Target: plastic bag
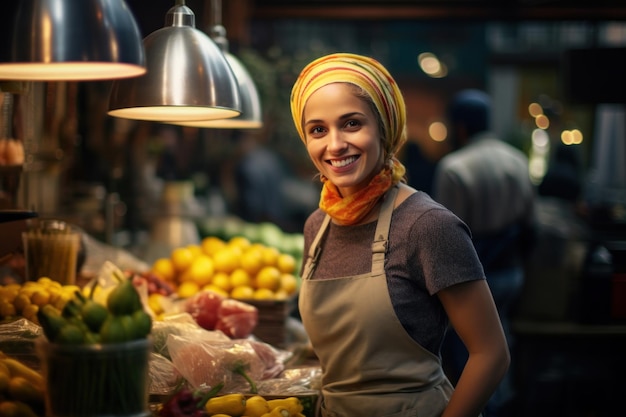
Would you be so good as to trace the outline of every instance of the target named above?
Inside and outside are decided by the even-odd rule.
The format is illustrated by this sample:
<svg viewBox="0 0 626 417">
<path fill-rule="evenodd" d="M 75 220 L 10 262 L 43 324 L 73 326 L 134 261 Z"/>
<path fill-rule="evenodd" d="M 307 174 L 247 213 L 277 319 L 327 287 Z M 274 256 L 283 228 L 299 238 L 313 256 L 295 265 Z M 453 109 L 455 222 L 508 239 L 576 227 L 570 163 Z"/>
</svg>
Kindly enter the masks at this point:
<svg viewBox="0 0 626 417">
<path fill-rule="evenodd" d="M 218 331 L 206 331 L 181 334 L 169 334 L 167 340 L 167 348 L 173 364 L 176 369 L 189 383 L 193 388 L 204 388 L 213 387 L 221 382 L 225 384 L 222 392 L 250 392 L 250 384 L 246 379 L 234 371 L 236 364 L 243 364 L 249 378 L 254 382 L 270 379 L 279 375 L 284 369 L 284 363 L 290 352 L 279 350 L 265 343 L 250 339 L 221 340 L 215 335 L 222 333 Z"/>
</svg>

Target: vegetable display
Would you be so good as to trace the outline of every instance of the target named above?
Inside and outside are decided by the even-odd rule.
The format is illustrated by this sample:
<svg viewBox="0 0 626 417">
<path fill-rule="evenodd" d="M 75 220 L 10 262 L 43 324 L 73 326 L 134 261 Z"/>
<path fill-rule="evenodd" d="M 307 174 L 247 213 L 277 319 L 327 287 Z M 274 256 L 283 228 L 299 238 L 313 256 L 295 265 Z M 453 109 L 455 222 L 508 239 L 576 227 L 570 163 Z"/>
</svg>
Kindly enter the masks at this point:
<svg viewBox="0 0 626 417">
<path fill-rule="evenodd" d="M 16 416 L 33 417 L 44 414 L 44 380 L 41 374 L 17 360 L 6 355 L 0 351 L 0 416 Z"/>
<path fill-rule="evenodd" d="M 93 299 L 95 287 L 87 297 L 80 291 L 76 291 L 73 296 L 60 311 L 51 305 L 46 305 L 37 312 L 45 337 L 37 340 L 37 353 L 41 359 L 46 385 L 46 409 L 50 415 L 71 417 L 109 415 L 143 415 L 148 409 L 149 355 L 153 347 L 149 337 L 152 325 L 152 318 L 144 309 L 138 292 L 131 280 L 119 274 L 117 283 L 108 294 L 105 305 Z"/>
<path fill-rule="evenodd" d="M 105 343 L 118 343 L 141 339 L 145 339 L 149 335 L 152 325 L 152 318 L 143 308 L 139 295 L 131 280 L 119 276 L 119 284 L 108 294 L 106 306 L 85 296 L 80 290 L 76 290 L 73 297 L 68 300 L 60 311 L 52 305 L 48 304 L 40 308 L 37 313 L 38 320 L 41 325 L 45 335 L 50 342 L 67 345 L 75 345 Z"/>
</svg>

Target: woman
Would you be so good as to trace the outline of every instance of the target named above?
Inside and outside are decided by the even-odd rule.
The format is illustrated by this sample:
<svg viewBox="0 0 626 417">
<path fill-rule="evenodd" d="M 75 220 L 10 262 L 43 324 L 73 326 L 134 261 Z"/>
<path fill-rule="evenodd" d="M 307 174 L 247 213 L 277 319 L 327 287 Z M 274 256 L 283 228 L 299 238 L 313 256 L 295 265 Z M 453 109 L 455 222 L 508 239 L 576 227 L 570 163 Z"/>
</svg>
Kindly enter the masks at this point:
<svg viewBox="0 0 626 417">
<path fill-rule="evenodd" d="M 304 230 L 307 259 L 304 266 L 299 306 L 303 322 L 323 371 L 321 412 L 324 417 L 400 416 L 477 416 L 506 371 L 510 358 L 500 322 L 481 265 L 473 248 L 468 228 L 455 216 L 424 193 L 411 188 L 403 182 L 405 169 L 395 156 L 405 140 L 406 110 L 400 90 L 387 70 L 372 58 L 341 52 L 320 58 L 305 66 L 292 89 L 291 108 L 296 128 L 323 182 L 319 208 L 307 219 Z M 469 349 L 470 357 L 455 390 L 444 375 L 438 351 L 449 321 Z"/>
</svg>

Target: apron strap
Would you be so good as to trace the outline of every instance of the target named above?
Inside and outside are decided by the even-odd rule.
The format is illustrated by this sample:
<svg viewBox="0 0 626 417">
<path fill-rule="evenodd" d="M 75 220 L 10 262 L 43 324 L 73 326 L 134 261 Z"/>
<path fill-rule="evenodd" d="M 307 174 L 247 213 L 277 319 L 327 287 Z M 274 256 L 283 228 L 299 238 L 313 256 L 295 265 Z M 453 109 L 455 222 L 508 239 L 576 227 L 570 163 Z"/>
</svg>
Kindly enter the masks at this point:
<svg viewBox="0 0 626 417">
<path fill-rule="evenodd" d="M 391 220 L 395 199 L 399 189 L 398 185 L 394 185 L 386 194 L 384 197 L 375 233 L 375 237 L 372 246 L 372 272 L 377 274 L 384 273 L 384 263 Z M 306 262 L 302 276 L 303 279 L 310 279 L 317 263 L 321 250 L 320 242 L 324 235 L 327 228 L 330 223 L 331 217 L 327 214 L 324 219 L 317 234 L 310 247 L 307 256 Z"/>
<path fill-rule="evenodd" d="M 394 205 L 395 200 L 399 190 L 398 185 L 394 185 L 385 195 L 381 208 L 376 228 L 374 240 L 372 244 L 372 275 L 384 274 L 384 264 L 386 252 L 388 248 L 388 240 L 389 232 Z"/>
<path fill-rule="evenodd" d="M 319 230 L 309 249 L 305 266 L 303 271 L 302 278 L 305 279 L 310 279 L 317 263 L 321 250 L 320 242 L 330 222 L 331 218 L 327 213 L 321 225 Z"/>
</svg>

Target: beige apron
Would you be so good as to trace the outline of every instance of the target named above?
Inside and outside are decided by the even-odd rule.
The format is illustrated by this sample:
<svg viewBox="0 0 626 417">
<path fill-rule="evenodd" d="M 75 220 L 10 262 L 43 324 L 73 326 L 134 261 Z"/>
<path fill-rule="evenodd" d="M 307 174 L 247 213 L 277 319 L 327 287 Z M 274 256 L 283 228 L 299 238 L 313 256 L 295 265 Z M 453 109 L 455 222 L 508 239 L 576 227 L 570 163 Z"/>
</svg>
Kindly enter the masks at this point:
<svg viewBox="0 0 626 417">
<path fill-rule="evenodd" d="M 439 359 L 412 339 L 403 327 L 395 314 L 390 298 L 384 269 L 385 253 L 394 202 L 399 187 L 393 187 L 387 194 L 380 213 L 372 247 L 372 273 L 337 278 L 316 280 L 311 279 L 321 248 L 320 243 L 330 220 L 327 215 L 312 245 L 304 271 L 299 306 L 305 327 L 323 368 L 323 383 L 321 412 L 324 417 L 427 417 L 440 416 L 452 393 L 452 386 L 444 374 Z"/>
</svg>

